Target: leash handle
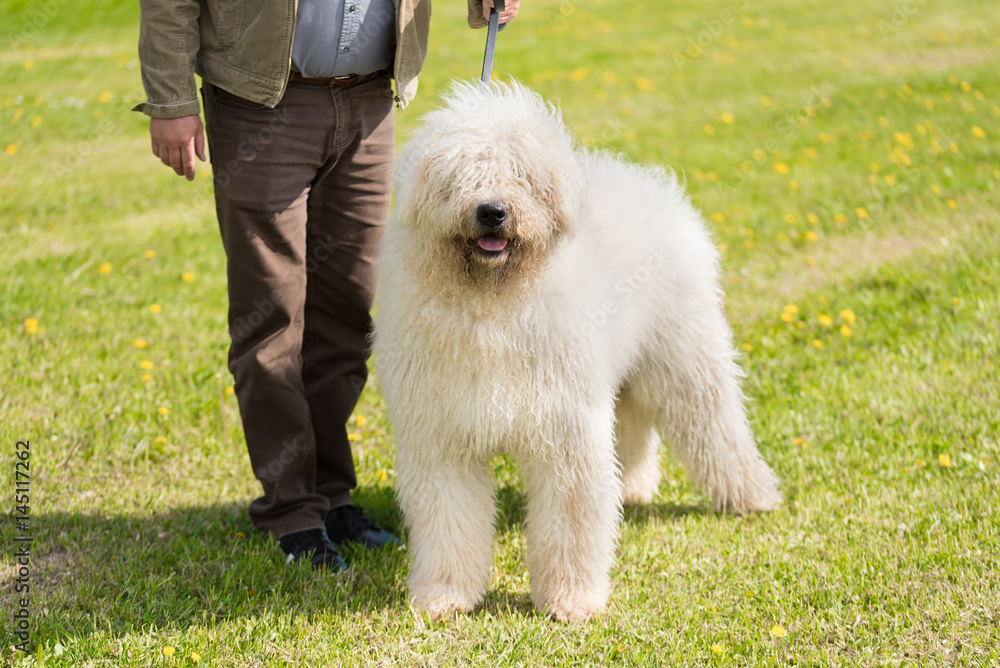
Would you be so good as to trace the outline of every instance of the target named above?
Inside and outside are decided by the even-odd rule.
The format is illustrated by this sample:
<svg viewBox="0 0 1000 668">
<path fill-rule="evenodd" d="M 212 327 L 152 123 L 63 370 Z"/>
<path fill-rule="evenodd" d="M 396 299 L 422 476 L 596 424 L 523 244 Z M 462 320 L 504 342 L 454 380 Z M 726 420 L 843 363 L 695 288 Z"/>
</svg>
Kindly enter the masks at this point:
<svg viewBox="0 0 1000 668">
<path fill-rule="evenodd" d="M 494 5 L 491 9 L 487 37 L 487 41 L 484 59 L 481 82 L 484 86 L 488 86 L 491 79 L 495 52 L 496 38 L 498 31 L 504 29 L 507 24 L 499 26 L 499 15 L 505 10 L 505 5 L 504 0 L 494 0 Z"/>
</svg>

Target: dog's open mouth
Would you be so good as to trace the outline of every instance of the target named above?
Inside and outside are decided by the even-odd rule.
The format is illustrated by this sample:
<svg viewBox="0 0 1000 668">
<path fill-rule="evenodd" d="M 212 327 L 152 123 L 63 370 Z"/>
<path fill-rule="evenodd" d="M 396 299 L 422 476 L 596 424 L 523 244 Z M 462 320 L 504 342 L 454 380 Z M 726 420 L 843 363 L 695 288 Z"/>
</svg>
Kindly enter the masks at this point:
<svg viewBox="0 0 1000 668">
<path fill-rule="evenodd" d="M 475 240 L 478 252 L 489 254 L 498 254 L 503 252 L 507 249 L 508 243 L 508 239 L 495 235 L 487 234 Z"/>
</svg>

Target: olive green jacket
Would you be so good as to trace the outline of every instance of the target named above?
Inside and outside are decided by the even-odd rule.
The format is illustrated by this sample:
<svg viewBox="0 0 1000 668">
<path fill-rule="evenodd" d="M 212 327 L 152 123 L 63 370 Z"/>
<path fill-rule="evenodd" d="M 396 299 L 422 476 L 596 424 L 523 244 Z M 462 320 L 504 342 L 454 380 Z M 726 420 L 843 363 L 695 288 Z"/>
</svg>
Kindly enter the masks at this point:
<svg viewBox="0 0 1000 668">
<path fill-rule="evenodd" d="M 140 0 L 141 14 L 139 48 L 142 75 L 147 101 L 133 108 L 155 118 L 172 118 L 198 114 L 200 110 L 195 79 L 196 72 L 205 80 L 243 98 L 272 107 L 282 98 L 290 76 L 292 43 L 296 18 L 297 0 Z M 417 77 L 426 55 L 432 0 L 393 0 L 396 7 L 397 43 L 393 72 L 396 83 L 396 104 L 402 110 L 413 98 L 417 88 Z M 483 27 L 486 23 L 481 14 L 482 0 L 467 0 L 469 27 Z"/>
</svg>

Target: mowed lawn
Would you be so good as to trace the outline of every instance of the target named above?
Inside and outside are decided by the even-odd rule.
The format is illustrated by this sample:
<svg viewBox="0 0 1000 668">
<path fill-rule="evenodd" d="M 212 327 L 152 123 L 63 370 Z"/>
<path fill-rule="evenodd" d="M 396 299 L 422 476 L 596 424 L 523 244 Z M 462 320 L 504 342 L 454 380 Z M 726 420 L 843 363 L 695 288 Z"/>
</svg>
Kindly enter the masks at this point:
<svg viewBox="0 0 1000 668">
<path fill-rule="evenodd" d="M 500 37 L 495 73 L 528 83 L 560 106 L 581 143 L 670 167 L 682 175 L 722 249 L 728 310 L 742 357 L 751 419 L 763 453 L 781 478 L 786 504 L 773 514 L 739 517 L 716 514 L 664 449 L 666 476 L 653 505 L 625 511 L 608 612 L 581 627 L 556 623 L 532 610 L 525 559 L 522 486 L 516 463 L 498 458 L 498 539 L 493 582 L 481 611 L 437 624 L 409 607 L 406 594 L 407 554 L 350 553 L 351 572 L 335 578 L 285 564 L 277 546 L 253 531 L 245 507 L 260 491 L 249 466 L 228 371 L 224 258 L 214 217 L 208 166 L 189 184 L 159 164 L 149 151 L 148 121 L 128 109 L 143 98 L 136 54 L 138 3 L 121 0 L 0 0 L 4 39 L 0 56 L 0 430 L 2 441 L 0 544 L 0 662 L 5 665 L 432 666 L 689 665 L 997 666 L 1000 661 L 1000 294 L 1000 15 L 993 1 L 886 2 L 525 0 L 521 16 Z M 438 0 L 419 98 L 396 120 L 400 145 L 454 79 L 478 77 L 486 33 L 466 29 L 464 3 Z M 402 530 L 393 497 L 394 442 L 375 376 L 351 422 L 360 482 L 355 498 L 386 528 Z M 16 537 L 30 536 L 30 654 L 15 650 Z M 30 440 L 30 520 L 27 534 L 15 522 L 15 443 Z"/>
</svg>

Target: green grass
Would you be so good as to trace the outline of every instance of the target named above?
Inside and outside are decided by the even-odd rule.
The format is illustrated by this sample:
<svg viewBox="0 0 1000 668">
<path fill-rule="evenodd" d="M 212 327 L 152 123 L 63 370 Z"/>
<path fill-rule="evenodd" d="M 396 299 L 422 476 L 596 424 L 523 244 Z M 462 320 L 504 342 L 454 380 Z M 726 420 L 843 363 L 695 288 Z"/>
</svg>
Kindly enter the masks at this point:
<svg viewBox="0 0 1000 668">
<path fill-rule="evenodd" d="M 990 1 L 917 4 L 893 26 L 893 3 L 735 2 L 620 3 L 609 0 L 529 0 L 511 29 L 501 34 L 495 71 L 525 81 L 562 106 L 567 123 L 584 143 L 671 167 L 683 175 L 723 247 L 728 309 L 743 357 L 752 420 L 762 451 L 781 477 L 787 503 L 775 513 L 743 518 L 717 515 L 668 456 L 661 493 L 650 507 L 626 511 L 609 610 L 585 626 L 561 625 L 533 612 L 529 597 L 519 473 L 511 461 L 497 460 L 499 515 L 494 581 L 480 612 L 435 624 L 406 605 L 406 553 L 351 554 L 352 572 L 334 579 L 283 566 L 279 548 L 253 532 L 245 508 L 256 494 L 226 368 L 224 257 L 213 215 L 207 167 L 192 184 L 177 178 L 150 155 L 145 117 L 127 111 L 141 96 L 135 50 L 138 17 L 135 3 L 91 0 L 50 4 L 0 0 L 6 39 L 0 57 L 0 262 L 5 290 L 0 295 L 0 434 L 5 454 L 0 480 L 6 511 L 13 511 L 15 440 L 31 439 L 32 627 L 35 647 L 28 657 L 12 649 L 14 519 L 1 517 L 0 663 L 61 665 L 191 665 L 194 651 L 205 665 L 692 665 L 997 666 L 1000 662 L 1000 363 L 1000 194 L 1000 19 Z M 396 121 L 401 144 L 454 78 L 478 76 L 485 34 L 465 29 L 463 3 L 438 2 L 419 98 Z M 392 492 L 394 443 L 375 381 L 357 410 L 358 500 L 391 530 L 401 528 Z M 697 58 L 678 57 L 714 21 Z"/>
</svg>

